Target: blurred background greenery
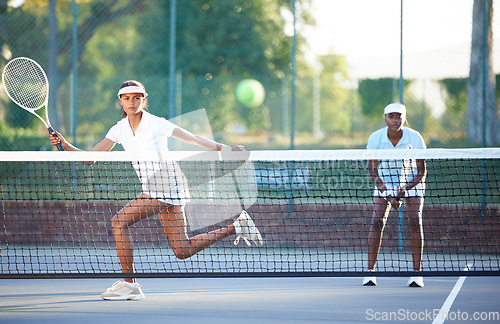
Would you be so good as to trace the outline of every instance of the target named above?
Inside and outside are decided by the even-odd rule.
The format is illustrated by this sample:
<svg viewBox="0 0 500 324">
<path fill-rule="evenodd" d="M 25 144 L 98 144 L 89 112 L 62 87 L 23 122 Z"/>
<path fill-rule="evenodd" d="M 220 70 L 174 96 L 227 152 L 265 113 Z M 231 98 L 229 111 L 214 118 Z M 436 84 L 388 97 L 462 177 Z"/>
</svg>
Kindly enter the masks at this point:
<svg viewBox="0 0 500 324">
<path fill-rule="evenodd" d="M 136 79 L 144 84 L 149 94 L 149 110 L 154 114 L 170 118 L 205 108 L 216 140 L 231 144 L 244 144 L 250 149 L 288 149 L 291 145 L 291 125 L 294 125 L 294 149 L 325 149 L 364 148 L 369 134 L 384 125 L 382 108 L 391 101 L 400 101 L 399 70 L 390 69 L 376 76 L 352 70 L 350 54 L 336 53 L 333 37 L 321 39 L 333 49 L 326 53 L 314 53 L 310 40 L 317 24 L 317 9 L 321 10 L 321 0 L 72 0 L 0 0 L 0 27 L 1 69 L 12 57 L 27 56 L 37 60 L 47 72 L 51 87 L 49 108 L 51 124 L 68 139 L 83 149 L 91 149 L 122 116 L 116 94 L 121 81 Z M 459 22 L 468 25 L 471 32 L 463 35 L 464 49 L 441 48 L 441 57 L 466 56 L 470 60 L 451 68 L 465 73 L 404 75 L 403 99 L 407 107 L 410 126 L 421 132 L 429 147 L 467 147 L 494 146 L 500 144 L 500 131 L 498 118 L 499 76 L 494 70 L 493 0 L 464 0 L 452 4 L 466 12 L 470 20 Z M 36 118 L 13 104 L 2 89 L 0 93 L 0 150 L 52 150 L 42 124 Z M 246 78 L 258 79 L 266 88 L 266 99 L 260 107 L 248 108 L 237 103 L 234 93 L 237 83 Z M 442 62 L 404 55 L 403 69 L 411 64 L 437 70 Z M 364 62 L 368 67 L 380 64 L 375 55 L 377 44 L 363 52 Z M 349 17 L 368 32 L 371 26 L 354 12 L 347 10 L 339 14 Z M 347 27 L 334 33 L 351 35 L 352 42 L 367 42 Z M 403 30 L 434 22 L 403 20 Z M 393 29 L 399 33 L 401 16 L 394 17 Z M 399 68 L 399 52 L 395 52 L 391 63 Z M 393 1 L 390 5 L 399 13 L 401 1 Z M 403 44 L 412 43 L 412 37 L 403 33 Z M 432 27 L 437 34 L 440 28 L 456 28 L 437 24 Z M 341 9 L 344 1 L 330 0 Z M 295 16 L 295 34 L 289 30 L 293 21 Z M 392 42 L 400 44 L 398 35 Z"/>
</svg>

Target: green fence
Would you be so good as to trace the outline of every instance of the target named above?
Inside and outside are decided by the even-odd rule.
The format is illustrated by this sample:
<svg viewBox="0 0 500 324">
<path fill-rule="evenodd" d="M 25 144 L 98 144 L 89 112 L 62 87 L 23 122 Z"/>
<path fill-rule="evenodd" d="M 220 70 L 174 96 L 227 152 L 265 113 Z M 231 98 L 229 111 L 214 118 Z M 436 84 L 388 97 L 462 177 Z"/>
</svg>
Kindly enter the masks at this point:
<svg viewBox="0 0 500 324">
<path fill-rule="evenodd" d="M 475 104 L 471 97 L 477 89 L 469 79 L 469 61 L 463 60 L 450 68 L 457 73 L 439 74 L 424 71 L 438 70 L 442 62 L 416 54 L 404 47 L 403 75 L 399 74 L 399 50 L 387 62 L 392 68 L 378 75 L 369 75 L 368 70 L 353 69 L 351 64 L 360 58 L 334 52 L 337 44 L 327 37 L 323 41 L 332 48 L 330 53 L 314 53 L 309 43 L 310 34 L 316 32 L 315 21 L 319 6 L 336 6 L 331 17 L 346 16 L 366 30 L 361 36 L 350 24 L 335 33 L 352 37 L 352 42 L 365 43 L 366 49 L 358 55 L 366 57 L 365 66 L 380 66 L 382 61 L 376 54 L 378 47 L 362 37 L 370 37 L 371 22 L 357 20 L 358 14 L 340 0 L 323 1 L 315 0 L 192 0 L 188 1 L 162 0 L 153 1 L 127 0 L 115 1 L 83 0 L 0 1 L 0 68 L 13 57 L 27 56 L 37 60 L 47 72 L 51 86 L 49 110 L 52 125 L 81 148 L 89 149 L 105 136 L 107 130 L 122 117 L 116 95 L 121 81 L 135 79 L 144 83 L 149 94 L 149 108 L 152 113 L 167 117 L 177 116 L 202 108 L 206 110 L 215 139 L 232 144 L 241 143 L 252 149 L 285 149 L 290 147 L 291 125 L 294 125 L 295 147 L 304 149 L 363 148 L 370 133 L 385 125 L 381 112 L 385 104 L 399 100 L 400 76 L 404 78 L 403 98 L 407 106 L 410 126 L 420 131 L 430 147 L 498 146 L 498 111 L 496 99 Z M 36 118 L 11 104 L 2 88 L 0 92 L 0 150 L 46 150 L 51 148 L 42 126 Z M 458 23 L 467 25 L 472 32 L 463 33 L 461 47 L 438 47 L 430 51 L 439 52 L 441 57 L 469 57 L 476 51 L 472 39 L 487 39 L 482 54 L 491 64 L 495 39 L 490 35 L 495 22 L 490 1 L 469 0 L 451 4 L 470 19 Z M 237 83 L 246 78 L 256 79 L 264 85 L 267 97 L 261 106 L 249 108 L 238 103 L 234 94 Z M 411 20 L 411 2 L 392 3 L 394 11 L 399 12 L 402 3 L 403 31 L 424 27 L 424 22 Z M 488 73 L 484 90 L 499 94 L 498 71 L 489 64 L 475 63 Z M 432 29 L 437 35 L 459 26 L 433 24 Z M 293 11 L 296 18 L 296 38 L 288 32 Z M 403 45 L 416 41 L 414 34 L 403 33 Z M 400 17 L 393 18 L 393 30 L 401 30 Z M 489 13 L 485 22 L 477 12 L 481 9 Z M 373 13 L 381 22 L 388 12 Z M 429 14 L 439 15 L 440 5 Z M 379 35 L 381 44 L 390 35 Z M 414 73 L 415 66 L 420 66 L 422 73 Z M 478 135 L 484 128 L 486 139 Z M 353 0 L 361 6 L 365 1 Z M 297 62 L 292 70 L 292 58 Z M 400 44 L 397 36 L 392 42 Z"/>
</svg>

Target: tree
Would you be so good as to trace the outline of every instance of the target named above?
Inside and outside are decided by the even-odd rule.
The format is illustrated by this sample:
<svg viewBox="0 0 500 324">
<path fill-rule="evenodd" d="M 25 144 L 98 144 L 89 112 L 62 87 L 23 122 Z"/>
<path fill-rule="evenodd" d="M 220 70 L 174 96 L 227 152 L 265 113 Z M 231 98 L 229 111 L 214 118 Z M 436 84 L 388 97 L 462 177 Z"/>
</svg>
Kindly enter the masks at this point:
<svg viewBox="0 0 500 324">
<path fill-rule="evenodd" d="M 397 80 L 392 78 L 381 78 L 377 79 L 364 79 L 359 82 L 358 91 L 360 97 L 362 113 L 369 119 L 376 120 L 380 117 L 384 107 L 388 104 L 397 100 L 395 95 L 397 84 Z M 411 81 L 409 80 L 403 80 L 405 91 L 410 85 Z"/>
<path fill-rule="evenodd" d="M 176 99 L 183 108 L 182 114 L 202 107 L 206 108 L 213 128 L 221 130 L 228 124 L 240 123 L 262 129 L 270 126 L 266 103 L 257 109 L 250 110 L 238 105 L 234 97 L 234 90 L 239 80 L 249 77 L 257 78 L 263 83 L 269 100 L 279 97 L 290 68 L 291 38 L 283 33 L 284 22 L 279 9 L 292 6 L 289 0 L 188 0 L 178 1 L 177 18 L 176 71 L 179 78 Z M 105 131 L 121 116 L 116 97 L 116 89 L 121 81 L 133 78 L 143 81 L 151 95 L 149 99 L 151 112 L 166 116 L 168 99 L 169 65 L 170 1 L 110 0 L 78 0 L 78 134 L 86 134 L 78 143 L 86 147 L 104 135 Z M 0 36 L 4 36 L 2 45 L 8 46 L 14 56 L 30 56 L 46 67 L 51 85 L 51 112 L 60 112 L 61 129 L 56 124 L 58 117 L 50 118 L 55 127 L 67 134 L 65 127 L 70 124 L 70 98 L 72 63 L 72 0 L 33 0 L 24 2 L 18 7 L 8 7 L 3 13 L 0 9 Z M 306 3 L 310 0 L 296 0 L 301 3 Z"/>
<path fill-rule="evenodd" d="M 331 133 L 339 133 L 346 134 L 350 132 L 352 127 L 353 119 L 352 107 L 353 103 L 349 101 L 349 90 L 345 89 L 345 85 L 348 80 L 347 65 L 344 57 L 337 55 L 326 55 L 319 58 L 322 66 L 322 71 L 320 75 L 321 87 L 321 129 Z"/>
<path fill-rule="evenodd" d="M 240 123 L 251 129 L 267 129 L 269 125 L 269 113 L 267 105 L 251 109 L 238 105 L 234 98 L 234 91 L 238 82 L 245 78 L 256 78 L 265 85 L 267 98 L 272 98 L 282 87 L 280 76 L 286 75 L 289 68 L 291 48 L 291 38 L 283 34 L 284 22 L 280 15 L 280 7 L 289 5 L 289 1 L 278 0 L 270 1 L 257 0 L 249 1 L 219 0 L 178 1 L 177 52 L 177 60 L 176 69 L 182 74 L 183 84 L 183 102 L 187 102 L 189 106 L 183 108 L 183 112 L 194 110 L 203 107 L 207 108 L 212 125 L 216 129 L 221 130 L 228 124 Z"/>
<path fill-rule="evenodd" d="M 465 134 L 464 127 L 466 124 L 467 98 L 467 78 L 446 78 L 438 81 L 445 95 L 445 103 L 446 109 L 444 113 L 440 118 L 442 128 L 446 130 L 448 134 L 458 132 Z"/>
<path fill-rule="evenodd" d="M 471 55 L 470 72 L 467 87 L 468 98 L 467 101 L 467 137 L 471 142 L 481 144 L 485 146 L 490 146 L 496 143 L 500 142 L 500 124 L 498 118 L 495 90 L 495 76 L 493 72 L 492 61 L 492 19 L 493 15 L 492 0 L 474 0 L 473 9 L 473 23 L 471 49 Z"/>
</svg>

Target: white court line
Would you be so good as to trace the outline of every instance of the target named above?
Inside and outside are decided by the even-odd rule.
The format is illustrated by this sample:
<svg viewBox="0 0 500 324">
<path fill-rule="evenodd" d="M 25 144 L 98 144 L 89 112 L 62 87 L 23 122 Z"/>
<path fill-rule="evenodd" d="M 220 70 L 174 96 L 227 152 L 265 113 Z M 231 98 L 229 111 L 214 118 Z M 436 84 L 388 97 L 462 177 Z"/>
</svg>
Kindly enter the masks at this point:
<svg viewBox="0 0 500 324">
<path fill-rule="evenodd" d="M 445 301 L 438 314 L 435 318 L 432 324 L 443 324 L 446 319 L 449 313 L 449 311 L 464 282 L 467 277 L 465 276 L 461 276 L 457 281 L 454 287 Z M 468 271 L 471 265 L 468 264 L 465 268 L 464 271 Z"/>
</svg>

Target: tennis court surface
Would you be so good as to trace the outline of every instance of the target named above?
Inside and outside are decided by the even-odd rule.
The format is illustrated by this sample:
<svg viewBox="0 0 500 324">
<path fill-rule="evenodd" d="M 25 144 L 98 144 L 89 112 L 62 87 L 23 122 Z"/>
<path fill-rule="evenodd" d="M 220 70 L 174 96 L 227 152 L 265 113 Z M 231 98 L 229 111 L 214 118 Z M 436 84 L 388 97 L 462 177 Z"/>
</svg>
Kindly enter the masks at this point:
<svg viewBox="0 0 500 324">
<path fill-rule="evenodd" d="M 431 323 L 442 318 L 436 315 L 447 302 L 459 278 L 455 277 L 425 277 L 425 288 L 411 288 L 406 286 L 407 277 L 395 277 L 378 278 L 378 287 L 362 287 L 360 278 L 274 278 L 142 279 L 141 283 L 146 296 L 144 300 L 114 302 L 101 300 L 100 293 L 111 284 L 110 279 L 53 279 L 48 280 L 32 279 L 4 279 L 0 281 L 0 323 L 86 323 L 110 321 L 116 323 L 310 323 Z M 471 321 L 475 315 L 479 323 L 498 323 L 500 314 L 500 277 L 467 277 L 450 306 L 443 323 L 458 323 Z"/>
</svg>

